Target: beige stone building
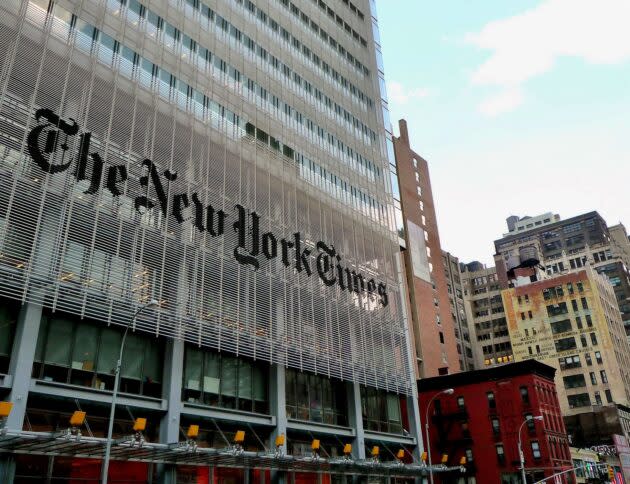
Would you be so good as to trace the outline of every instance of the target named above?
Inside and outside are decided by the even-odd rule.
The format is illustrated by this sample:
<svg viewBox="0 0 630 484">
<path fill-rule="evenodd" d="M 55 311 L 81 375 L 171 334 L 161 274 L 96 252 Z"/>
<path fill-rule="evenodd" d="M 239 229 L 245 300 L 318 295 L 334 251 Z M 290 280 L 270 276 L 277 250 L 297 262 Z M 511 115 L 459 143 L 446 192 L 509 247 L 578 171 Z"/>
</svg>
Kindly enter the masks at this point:
<svg viewBox="0 0 630 484">
<path fill-rule="evenodd" d="M 630 354 L 621 317 L 613 288 L 608 280 L 589 267 L 581 270 L 534 282 L 523 274 L 516 276 L 514 287 L 504 290 L 502 294 L 512 349 L 515 361 L 533 358 L 557 368 L 556 381 L 561 407 L 565 416 L 591 411 L 614 404 L 628 405 L 630 398 Z"/>
</svg>

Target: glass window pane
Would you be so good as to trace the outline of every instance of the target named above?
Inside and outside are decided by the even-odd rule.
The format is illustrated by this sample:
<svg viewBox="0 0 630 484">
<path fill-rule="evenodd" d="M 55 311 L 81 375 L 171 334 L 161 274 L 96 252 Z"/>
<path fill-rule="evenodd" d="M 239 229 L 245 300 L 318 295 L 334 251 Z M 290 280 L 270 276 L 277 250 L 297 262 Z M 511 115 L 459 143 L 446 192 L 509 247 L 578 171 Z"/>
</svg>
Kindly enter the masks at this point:
<svg viewBox="0 0 630 484">
<path fill-rule="evenodd" d="M 12 336 L 15 330 L 15 326 L 17 319 L 17 310 L 12 306 L 7 305 L 7 306 L 0 306 L 0 355 L 9 355 L 11 352 Z"/>
<path fill-rule="evenodd" d="M 238 394 L 238 398 L 252 400 L 252 368 L 250 362 L 241 361 L 239 369 Z"/>
<path fill-rule="evenodd" d="M 98 327 L 84 324 L 78 327 L 75 333 L 75 338 L 71 364 L 73 369 L 76 369 L 90 371 L 94 371 L 95 358 L 98 336 Z"/>
<path fill-rule="evenodd" d="M 204 393 L 210 393 L 216 395 L 218 395 L 220 391 L 220 365 L 221 361 L 219 355 L 215 353 L 205 353 L 205 364 L 203 386 Z"/>
<path fill-rule="evenodd" d="M 73 325 L 71 321 L 64 319 L 51 318 L 50 323 L 50 329 L 46 346 L 45 359 L 47 363 L 55 364 L 63 366 L 69 366 L 70 362 L 70 354 L 73 332 Z"/>
<path fill-rule="evenodd" d="M 40 323 L 40 327 L 38 335 L 38 339 L 35 353 L 34 360 L 39 362 L 43 361 L 44 355 L 44 343 L 48 327 L 48 318 L 43 317 Z"/>
<path fill-rule="evenodd" d="M 160 354 L 162 347 L 157 340 L 152 340 L 147 344 L 143 368 L 143 374 L 145 381 L 157 383 L 161 382 L 162 376 L 162 363 Z"/>
<path fill-rule="evenodd" d="M 186 359 L 184 371 L 184 387 L 191 390 L 201 390 L 201 377 L 203 353 L 199 350 L 187 348 L 186 353 Z"/>
<path fill-rule="evenodd" d="M 141 379 L 142 375 L 142 368 L 144 352 L 144 347 L 145 341 L 137 335 L 133 334 L 128 334 L 123 353 L 121 373 L 121 376 L 127 378 Z"/>
<path fill-rule="evenodd" d="M 107 328 L 102 330 L 101 341 L 98 352 L 97 363 L 97 371 L 101 373 L 114 374 L 115 369 L 120 349 L 121 337 L 120 333 L 110 328 Z"/>
<path fill-rule="evenodd" d="M 400 402 L 398 396 L 393 394 L 387 394 L 387 406 L 388 420 L 392 422 L 401 422 L 400 409 Z"/>
<path fill-rule="evenodd" d="M 266 379 L 263 370 L 259 367 L 255 366 L 253 370 L 253 396 L 256 401 L 266 401 Z M 293 398 L 294 400 L 294 393 L 290 392 Z M 287 383 L 290 381 L 287 379 Z M 286 393 L 289 395 L 289 392 Z M 289 403 L 289 400 L 286 401 Z"/>
<path fill-rule="evenodd" d="M 221 394 L 227 396 L 236 397 L 237 389 L 237 380 L 238 360 L 231 357 L 222 357 L 222 371 Z"/>
</svg>

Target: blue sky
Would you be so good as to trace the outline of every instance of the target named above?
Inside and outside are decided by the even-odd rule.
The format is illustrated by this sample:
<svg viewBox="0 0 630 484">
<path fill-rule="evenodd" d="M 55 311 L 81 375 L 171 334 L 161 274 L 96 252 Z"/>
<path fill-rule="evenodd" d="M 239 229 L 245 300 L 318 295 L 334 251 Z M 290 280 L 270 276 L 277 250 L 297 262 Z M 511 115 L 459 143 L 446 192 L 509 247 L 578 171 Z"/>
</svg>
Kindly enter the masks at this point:
<svg viewBox="0 0 630 484">
<path fill-rule="evenodd" d="M 550 211 L 566 218 L 595 209 L 612 225 L 622 221 L 630 231 L 630 30 L 627 26 L 630 4 L 627 0 L 478 0 L 472 1 L 378 0 L 377 5 L 392 123 L 398 134 L 397 119 L 407 119 L 413 148 L 429 162 L 442 246 L 464 261 L 477 260 L 492 264 L 493 242 L 506 231 L 505 218 L 510 215 L 535 215 Z"/>
</svg>

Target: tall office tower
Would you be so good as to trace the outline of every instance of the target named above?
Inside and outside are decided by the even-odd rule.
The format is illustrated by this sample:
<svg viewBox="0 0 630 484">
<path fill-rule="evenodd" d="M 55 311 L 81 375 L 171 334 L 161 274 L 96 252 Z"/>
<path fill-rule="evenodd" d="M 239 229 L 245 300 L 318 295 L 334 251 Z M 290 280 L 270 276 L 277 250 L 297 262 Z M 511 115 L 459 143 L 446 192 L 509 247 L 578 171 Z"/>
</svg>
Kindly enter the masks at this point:
<svg viewBox="0 0 630 484">
<path fill-rule="evenodd" d="M 613 289 L 606 277 L 598 274 L 590 266 L 578 271 L 532 282 L 524 274 L 518 277 L 513 287 L 503 290 L 503 296 L 510 337 L 515 360 L 536 359 L 557 368 L 556 383 L 563 415 L 568 416 L 615 404 L 627 406 L 630 399 L 630 352 Z"/>
<path fill-rule="evenodd" d="M 373 446 L 421 450 L 414 367 L 400 288 L 403 279 L 390 170 L 395 168 L 374 2 L 360 0 L 5 0 L 0 3 L 0 352 L 0 395 L 13 406 L 6 422 L 13 444 L 4 441 L 0 462 L 7 483 L 15 473 L 42 478 L 94 478 L 101 463 L 71 457 L 88 454 L 99 460 L 104 452 L 117 356 L 124 340 L 119 405 L 115 418 L 111 472 L 144 480 L 150 475 L 165 482 L 197 478 L 257 482 L 272 470 L 281 479 L 298 472 L 296 460 L 253 459 L 251 452 L 297 456 L 320 451 L 331 475 L 345 444 L 352 444 L 351 460 L 362 460 Z M 85 410 L 89 427 L 69 446 L 44 445 L 50 432 L 67 428 L 70 413 Z M 131 419 L 147 418 L 142 450 L 124 444 L 124 435 L 135 435 Z M 375 469 L 350 465 L 350 473 L 374 473 Z M 172 445 L 187 439 L 179 430 L 190 428 L 186 446 Z M 35 430 L 39 447 L 23 433 Z M 212 453 L 203 449 L 228 447 L 230 452 Z M 194 462 L 193 470 L 172 464 Z"/>
<path fill-rule="evenodd" d="M 507 363 L 513 361 L 512 351 L 497 273 L 495 267 L 488 268 L 479 262 L 475 261 L 467 264 L 461 264 L 461 276 L 466 312 L 470 330 L 475 366 L 479 369 L 489 366 Z"/>
<path fill-rule="evenodd" d="M 459 357 L 460 369 L 463 371 L 469 371 L 474 369 L 474 359 L 470 337 L 470 331 L 466 314 L 459 259 L 448 252 L 442 251 L 443 264 L 447 281 L 447 289 L 452 318 L 455 324 L 455 333 L 457 344 L 457 350 Z"/>
<path fill-rule="evenodd" d="M 558 216 L 547 214 L 541 216 L 524 218 L 518 222 L 514 222 L 515 215 L 507 219 L 510 232 L 495 242 L 495 261 L 502 289 L 512 285 L 515 277 L 515 270 L 523 268 L 536 268 L 531 276 L 538 280 L 547 276 L 577 271 L 586 266 L 591 266 L 599 273 L 605 275 L 613 286 L 626 331 L 630 337 L 630 246 L 623 224 L 608 228 L 604 219 L 596 212 L 591 212 L 560 221 Z"/>
<path fill-rule="evenodd" d="M 394 146 L 404 223 L 405 244 L 407 248 L 404 252 L 405 265 L 410 304 L 411 319 L 415 341 L 418 372 L 421 377 L 429 377 L 456 372 L 460 370 L 455 333 L 455 324 L 452 318 L 444 269 L 434 201 L 427 162 L 411 148 L 406 121 L 400 119 L 399 126 L 400 137 L 394 139 Z"/>
</svg>

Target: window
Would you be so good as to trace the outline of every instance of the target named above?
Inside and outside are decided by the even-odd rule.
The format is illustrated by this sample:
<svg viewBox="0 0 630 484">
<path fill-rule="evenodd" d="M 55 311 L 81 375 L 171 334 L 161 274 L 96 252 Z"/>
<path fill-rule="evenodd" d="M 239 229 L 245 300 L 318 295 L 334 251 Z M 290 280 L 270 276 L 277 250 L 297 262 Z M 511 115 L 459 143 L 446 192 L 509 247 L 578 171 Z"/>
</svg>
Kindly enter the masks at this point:
<svg viewBox="0 0 630 484">
<path fill-rule="evenodd" d="M 526 386 L 522 386 L 521 388 L 520 386 L 520 393 L 522 401 L 525 404 L 529 404 L 529 396 L 528 389 Z"/>
<path fill-rule="evenodd" d="M 580 393 L 582 394 L 571 395 L 567 396 L 570 409 L 571 408 L 575 408 L 587 406 L 590 406 L 591 404 L 590 398 L 588 393 Z"/>
<path fill-rule="evenodd" d="M 567 376 L 563 377 L 564 387 L 567 389 L 578 388 L 586 386 L 586 382 L 583 374 L 579 374 L 577 375 Z"/>
<path fill-rule="evenodd" d="M 578 329 L 582 329 L 583 327 L 582 321 L 580 316 L 576 316 L 576 321 L 577 327 Z"/>
<path fill-rule="evenodd" d="M 595 404 L 601 406 L 602 404 L 602 402 L 601 395 L 599 391 L 595 391 L 594 394 L 595 400 Z"/>
<path fill-rule="evenodd" d="M 535 420 L 533 419 L 533 415 L 529 413 L 525 414 L 526 425 L 529 432 L 534 432 L 535 430 Z"/>
<path fill-rule="evenodd" d="M 34 378 L 94 388 L 102 390 L 113 390 L 114 372 L 122 338 L 122 331 L 116 327 L 106 327 L 57 312 L 55 314 L 43 316 L 38 337 L 37 346 L 32 373 Z M 163 341 L 138 332 L 129 334 L 126 339 L 125 354 L 122 361 L 119 388 L 121 392 L 161 398 L 161 392 Z"/>
<path fill-rule="evenodd" d="M 588 366 L 591 366 L 592 364 L 592 360 L 590 354 L 591 353 L 585 353 L 585 359 L 587 363 Z"/>
<path fill-rule="evenodd" d="M 502 464 L 505 462 L 505 457 L 503 445 L 497 445 L 496 448 L 496 452 L 497 458 L 499 463 Z"/>
<path fill-rule="evenodd" d="M 467 462 L 472 462 L 473 460 L 473 454 L 472 449 L 468 448 L 466 449 L 465 450 L 465 454 Z"/>
<path fill-rule="evenodd" d="M 573 299 L 571 301 L 573 311 L 578 311 L 578 307 L 577 300 Z"/>
<path fill-rule="evenodd" d="M 597 380 L 596 375 L 594 372 L 590 372 L 589 375 L 590 375 L 590 379 L 592 384 L 595 385 L 597 384 Z"/>
<path fill-rule="evenodd" d="M 571 321 L 568 319 L 554 322 L 551 323 L 552 334 L 557 334 L 569 331 L 573 330 L 572 329 Z"/>
<path fill-rule="evenodd" d="M 444 339 L 444 335 L 443 332 L 440 331 L 439 334 L 439 339 L 441 344 L 444 344 L 445 343 Z"/>
<path fill-rule="evenodd" d="M 590 337 L 592 345 L 595 346 L 598 344 L 597 340 L 596 333 L 592 332 L 594 333 L 590 333 Z"/>
<path fill-rule="evenodd" d="M 491 420 L 492 430 L 494 435 L 499 435 L 500 433 L 500 423 L 498 418 L 492 418 Z"/>
<path fill-rule="evenodd" d="M 555 341 L 556 352 L 557 351 L 564 351 L 574 349 L 578 346 L 577 345 L 574 337 L 570 337 L 566 338 L 563 338 Z"/>
<path fill-rule="evenodd" d="M 582 297 L 581 300 L 582 308 L 586 310 L 587 308 L 588 310 L 588 303 L 586 298 L 584 297 Z"/>
<path fill-rule="evenodd" d="M 568 313 L 568 309 L 566 303 L 564 302 L 559 303 L 561 304 L 549 305 L 546 307 L 547 311 L 549 317 L 551 317 Z"/>
<path fill-rule="evenodd" d="M 603 360 L 602 359 L 601 353 L 598 351 L 595 352 L 595 357 L 598 364 L 602 364 Z"/>
<path fill-rule="evenodd" d="M 363 420 L 365 428 L 368 430 L 401 434 L 403 431 L 403 427 L 400 396 L 396 394 L 387 392 L 370 387 L 365 387 L 361 386 L 361 399 Z M 434 411 L 438 412 L 438 406 L 436 406 Z M 341 390 L 336 393 L 343 393 Z"/>
<path fill-rule="evenodd" d="M 587 340 L 585 335 L 581 335 L 580 337 L 581 345 L 584 349 L 585 348 L 588 346 Z"/>
<path fill-rule="evenodd" d="M 0 299 L 0 374 L 8 372 L 13 339 L 19 310 L 19 305 L 11 301 Z"/>
<path fill-rule="evenodd" d="M 463 396 L 458 396 L 457 399 L 457 405 L 460 410 L 463 410 L 465 407 L 465 401 Z"/>
<path fill-rule="evenodd" d="M 601 370 L 600 373 L 600 375 L 602 383 L 608 383 L 607 375 L 605 370 Z"/>
<path fill-rule="evenodd" d="M 534 441 L 532 441 L 531 444 L 532 454 L 534 459 L 540 459 L 541 457 L 540 447 L 538 442 Z"/>
<path fill-rule="evenodd" d="M 496 403 L 495 396 L 493 392 L 488 392 L 487 395 L 488 406 L 491 410 L 492 409 L 496 408 Z"/>
<path fill-rule="evenodd" d="M 233 408 L 245 411 L 264 413 L 268 412 L 266 382 L 268 378 L 268 367 L 248 360 L 187 346 L 186 350 L 184 371 L 183 392 L 182 396 L 185 401 L 226 408 Z"/>
<path fill-rule="evenodd" d="M 575 356 L 571 356 L 563 357 L 559 358 L 559 364 L 561 369 L 567 369 L 581 367 L 581 363 L 578 355 L 573 355 Z"/>
<path fill-rule="evenodd" d="M 591 328 L 593 324 L 592 321 L 591 315 L 585 315 L 585 319 L 587 324 L 587 327 Z"/>
<path fill-rule="evenodd" d="M 613 403 L 613 400 L 610 388 L 605 390 L 605 395 L 608 403 Z"/>
</svg>

